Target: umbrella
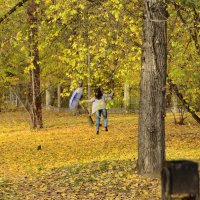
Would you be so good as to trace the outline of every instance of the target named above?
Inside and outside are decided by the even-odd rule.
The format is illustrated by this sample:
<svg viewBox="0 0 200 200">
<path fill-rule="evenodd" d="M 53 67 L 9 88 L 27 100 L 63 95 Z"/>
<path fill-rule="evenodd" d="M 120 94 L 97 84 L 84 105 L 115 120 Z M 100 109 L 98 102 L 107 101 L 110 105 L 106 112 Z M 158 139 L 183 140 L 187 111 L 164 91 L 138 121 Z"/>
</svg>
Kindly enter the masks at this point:
<svg viewBox="0 0 200 200">
<path fill-rule="evenodd" d="M 82 96 L 83 90 L 83 89 L 84 88 L 80 87 L 76 89 L 73 93 L 70 99 L 69 104 L 69 108 L 72 109 L 76 108 L 76 107 L 78 104 Z"/>
</svg>

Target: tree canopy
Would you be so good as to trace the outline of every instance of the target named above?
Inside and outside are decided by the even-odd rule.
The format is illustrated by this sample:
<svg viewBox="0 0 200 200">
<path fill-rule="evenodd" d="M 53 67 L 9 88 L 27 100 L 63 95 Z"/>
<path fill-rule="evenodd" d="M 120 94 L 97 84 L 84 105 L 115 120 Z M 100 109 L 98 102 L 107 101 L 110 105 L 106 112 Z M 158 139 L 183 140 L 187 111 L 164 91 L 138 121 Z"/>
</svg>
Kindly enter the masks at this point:
<svg viewBox="0 0 200 200">
<path fill-rule="evenodd" d="M 142 5 L 140 1 L 136 0 L 109 0 L 97 1 L 89 0 L 75 1 L 49 0 L 45 1 L 41 0 L 36 0 L 38 20 L 37 24 L 38 28 L 38 47 L 40 58 L 39 62 L 41 70 L 41 92 L 45 91 L 48 81 L 48 87 L 52 87 L 59 83 L 63 84 L 64 88 L 63 95 L 68 95 L 71 90 L 76 87 L 78 81 L 82 80 L 85 85 L 95 86 L 100 85 L 108 89 L 114 85 L 115 88 L 123 87 L 123 83 L 127 82 L 133 87 L 138 87 L 140 79 L 142 33 Z M 194 109 L 199 109 L 199 97 L 200 93 L 199 86 L 200 82 L 199 63 L 200 43 L 199 39 L 200 35 L 199 31 L 200 27 L 200 7 L 198 1 L 193 0 L 169 1 L 168 10 L 169 14 L 168 23 L 168 75 L 179 88 L 184 95 L 185 99 L 191 104 Z M 1 85 L 2 89 L 8 86 L 17 87 L 21 84 L 27 85 L 30 77 L 29 73 L 34 67 L 32 64 L 32 58 L 29 53 L 30 48 L 28 36 L 28 32 L 29 28 L 27 10 L 28 5 L 26 1 L 8 0 L 10 1 L 1 1 L 0 8 L 0 38 L 1 44 L 0 51 L 1 55 L 0 60 L 0 65 Z M 116 96 L 120 97 L 121 92 L 115 91 Z"/>
</svg>

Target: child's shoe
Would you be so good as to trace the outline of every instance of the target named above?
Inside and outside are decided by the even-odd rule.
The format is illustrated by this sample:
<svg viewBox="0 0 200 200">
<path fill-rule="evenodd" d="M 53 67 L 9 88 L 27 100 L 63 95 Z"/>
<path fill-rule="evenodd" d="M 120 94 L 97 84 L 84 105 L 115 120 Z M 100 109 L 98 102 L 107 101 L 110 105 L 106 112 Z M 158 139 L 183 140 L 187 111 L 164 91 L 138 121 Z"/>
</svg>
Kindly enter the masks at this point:
<svg viewBox="0 0 200 200">
<path fill-rule="evenodd" d="M 105 131 L 108 131 L 108 129 L 109 128 L 105 127 Z"/>
</svg>

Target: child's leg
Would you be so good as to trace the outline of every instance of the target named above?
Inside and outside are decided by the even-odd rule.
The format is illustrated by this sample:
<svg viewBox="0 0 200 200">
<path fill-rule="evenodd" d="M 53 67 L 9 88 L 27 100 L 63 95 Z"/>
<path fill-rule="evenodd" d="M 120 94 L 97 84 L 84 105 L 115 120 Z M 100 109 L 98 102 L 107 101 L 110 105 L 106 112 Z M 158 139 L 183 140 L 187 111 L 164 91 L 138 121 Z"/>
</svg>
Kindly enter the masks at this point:
<svg viewBox="0 0 200 200">
<path fill-rule="evenodd" d="M 102 110 L 98 110 L 97 112 L 96 110 L 96 131 L 98 132 L 99 131 L 100 123 L 101 114 Z"/>
<path fill-rule="evenodd" d="M 107 110 L 105 109 L 103 109 L 102 112 L 104 119 L 104 127 L 106 127 L 107 129 L 108 123 Z"/>
</svg>

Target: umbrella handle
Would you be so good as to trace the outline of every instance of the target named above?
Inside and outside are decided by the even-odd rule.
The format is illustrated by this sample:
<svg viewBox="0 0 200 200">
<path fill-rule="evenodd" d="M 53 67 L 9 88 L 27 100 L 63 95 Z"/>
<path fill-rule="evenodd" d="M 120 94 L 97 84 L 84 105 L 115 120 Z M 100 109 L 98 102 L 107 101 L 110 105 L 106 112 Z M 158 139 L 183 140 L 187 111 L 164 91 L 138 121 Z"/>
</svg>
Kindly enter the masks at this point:
<svg viewBox="0 0 200 200">
<path fill-rule="evenodd" d="M 88 121 L 91 126 L 94 125 L 94 122 L 89 111 L 88 110 L 83 104 L 79 102 L 79 104 L 82 108 L 88 115 Z"/>
</svg>

